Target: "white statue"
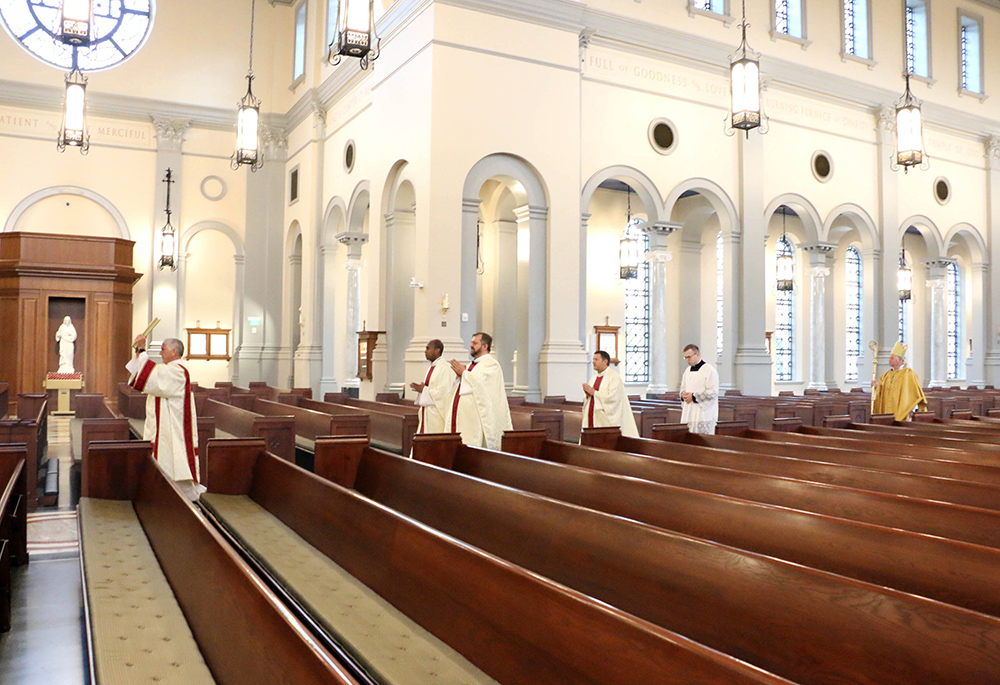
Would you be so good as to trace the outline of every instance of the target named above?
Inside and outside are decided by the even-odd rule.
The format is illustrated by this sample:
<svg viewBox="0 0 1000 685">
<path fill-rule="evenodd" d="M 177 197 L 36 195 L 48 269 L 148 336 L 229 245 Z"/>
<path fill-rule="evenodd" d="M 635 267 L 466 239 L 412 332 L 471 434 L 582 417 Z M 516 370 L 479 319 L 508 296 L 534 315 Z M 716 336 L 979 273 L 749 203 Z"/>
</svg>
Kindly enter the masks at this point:
<svg viewBox="0 0 1000 685">
<path fill-rule="evenodd" d="M 57 331 L 55 338 L 59 345 L 59 360 L 58 373 L 74 373 L 75 369 L 73 364 L 74 360 L 75 342 L 77 339 L 77 332 L 69 316 L 66 316 L 62 324 Z"/>
</svg>

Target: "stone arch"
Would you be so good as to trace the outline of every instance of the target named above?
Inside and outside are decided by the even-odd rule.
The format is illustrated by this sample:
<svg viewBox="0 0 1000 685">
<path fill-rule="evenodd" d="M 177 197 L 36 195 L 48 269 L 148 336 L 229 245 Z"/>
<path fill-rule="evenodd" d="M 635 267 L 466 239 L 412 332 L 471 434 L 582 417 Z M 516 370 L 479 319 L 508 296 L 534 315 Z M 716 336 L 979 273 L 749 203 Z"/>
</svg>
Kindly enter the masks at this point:
<svg viewBox="0 0 1000 685">
<path fill-rule="evenodd" d="M 342 304 L 342 297 L 337 297 L 338 272 L 335 268 L 339 248 L 338 235 L 346 230 L 346 219 L 348 215 L 348 207 L 346 201 L 340 196 L 335 196 L 328 201 L 324 214 L 318 255 L 317 282 L 322 285 L 317 300 L 317 309 L 320 313 L 321 343 L 322 356 L 321 367 L 320 392 L 321 396 L 327 392 L 335 392 L 341 389 L 337 381 L 337 360 L 338 346 L 337 342 L 338 320 L 342 321 L 344 317 L 337 318 L 336 313 Z"/>
<path fill-rule="evenodd" d="M 353 192 L 348 207 L 347 218 L 347 231 L 359 233 L 363 233 L 365 228 L 365 221 L 370 208 L 370 183 L 367 179 L 358 183 Z"/>
<path fill-rule="evenodd" d="M 969 252 L 973 263 L 984 264 L 988 262 L 988 252 L 982 235 L 974 226 L 966 222 L 961 222 L 951 227 L 945 236 L 943 243 L 944 254 L 947 254 L 948 248 L 954 243 L 961 241 Z"/>
<path fill-rule="evenodd" d="M 845 218 L 847 223 L 858 232 L 861 238 L 861 246 L 863 250 L 876 249 L 880 242 L 877 229 L 873 220 L 866 210 L 853 203 L 844 203 L 831 210 L 821 228 L 820 240 L 832 242 L 839 242 L 837 231 L 835 224 L 841 217 Z"/>
<path fill-rule="evenodd" d="M 641 200 L 647 215 L 647 221 L 651 222 L 661 220 L 664 215 L 660 194 L 654 182 L 644 173 L 632 167 L 624 165 L 614 165 L 600 170 L 593 175 L 584 186 L 581 196 L 581 203 L 580 208 L 581 214 L 587 214 L 594 193 L 603 182 L 614 179 L 627 183 Z"/>
<path fill-rule="evenodd" d="M 340 196 L 334 196 L 327 204 L 324 214 L 321 245 L 329 247 L 335 247 L 338 243 L 336 237 L 337 234 L 346 230 L 346 218 L 348 215 L 348 206 L 344 199 Z"/>
<path fill-rule="evenodd" d="M 414 350 L 410 350 L 415 331 L 415 304 L 416 290 L 409 284 L 416 275 L 416 214 L 417 208 L 415 184 L 409 173 L 409 163 L 405 160 L 398 160 L 392 167 L 383 187 L 380 238 L 379 245 L 381 254 L 379 280 L 381 284 L 384 325 L 380 327 L 386 331 L 386 351 L 388 356 L 384 391 L 403 394 L 406 386 L 406 365 L 408 356 L 418 368 L 423 365 L 424 357 L 419 342 Z"/>
<path fill-rule="evenodd" d="M 943 257 L 945 252 L 940 230 L 934 222 L 925 215 L 912 215 L 900 223 L 896 235 L 896 249 L 901 248 L 903 236 L 910 226 L 914 227 L 920 234 L 924 240 L 927 250 L 926 259 L 933 259 Z"/>
<path fill-rule="evenodd" d="M 773 216 L 781 206 L 787 206 L 793 210 L 798 217 L 801 225 L 801 231 L 795 233 L 801 243 L 806 244 L 818 242 L 823 222 L 813 204 L 799 194 L 787 193 L 774 198 L 765 209 L 764 215 L 765 227 L 769 224 Z"/>
<path fill-rule="evenodd" d="M 12 232 L 16 230 L 16 226 L 22 215 L 33 205 L 46 198 L 58 195 L 73 195 L 83 197 L 96 203 L 110 214 L 118 228 L 121 238 L 131 240 L 130 232 L 124 217 L 114 204 L 100 194 L 83 187 L 68 185 L 60 185 L 41 189 L 29 195 L 16 205 L 7 218 L 2 232 Z"/>
<path fill-rule="evenodd" d="M 961 257 L 956 260 L 960 274 L 961 302 L 959 346 L 959 376 L 971 385 L 979 385 L 985 382 L 985 353 L 991 332 L 987 329 L 986 318 L 980 314 L 988 297 L 988 252 L 981 234 L 974 226 L 966 222 L 960 222 L 949 229 L 943 242 L 946 257 Z M 971 348 L 964 346 L 967 340 L 972 341 Z M 956 256 L 955 251 L 963 253 Z"/>
<path fill-rule="evenodd" d="M 741 224 L 739 215 L 733 202 L 726 191 L 717 183 L 708 179 L 696 177 L 684 181 L 674 187 L 664 200 L 664 219 L 671 220 L 678 201 L 690 193 L 697 193 L 710 203 L 719 217 L 721 230 L 725 233 L 739 234 L 741 230 Z"/>
<path fill-rule="evenodd" d="M 515 197 L 518 231 L 525 230 L 528 249 L 525 272 L 518 287 L 516 326 L 518 380 L 513 390 L 533 401 L 540 401 L 542 394 L 541 350 L 546 338 L 548 298 L 547 274 L 548 270 L 548 227 L 549 205 L 547 188 L 538 170 L 524 158 L 509 153 L 494 153 L 479 159 L 470 169 L 463 184 L 462 196 L 461 283 L 461 312 L 469 314 L 468 320 L 460 323 L 462 340 L 468 340 L 476 330 L 480 315 L 477 266 L 478 225 L 482 203 L 481 194 L 485 185 L 492 180 L 502 182 Z M 510 342 L 498 338 L 498 348 L 505 347 L 511 352 Z"/>
</svg>

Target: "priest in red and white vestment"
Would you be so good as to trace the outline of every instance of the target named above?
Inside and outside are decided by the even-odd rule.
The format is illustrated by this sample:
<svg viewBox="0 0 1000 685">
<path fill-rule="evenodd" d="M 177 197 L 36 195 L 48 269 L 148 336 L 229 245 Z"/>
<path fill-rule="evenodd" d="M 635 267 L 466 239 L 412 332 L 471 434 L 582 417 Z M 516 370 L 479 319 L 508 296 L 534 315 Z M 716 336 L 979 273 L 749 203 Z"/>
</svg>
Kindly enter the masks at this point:
<svg viewBox="0 0 1000 685">
<path fill-rule="evenodd" d="M 474 360 L 468 367 L 455 360 L 450 361 L 452 369 L 460 381 L 453 395 L 449 427 L 451 432 L 460 434 L 463 444 L 499 451 L 503 432 L 512 429 L 511 419 L 502 370 L 498 361 L 490 353 L 493 338 L 485 333 L 475 333 L 470 346 L 470 352 Z"/>
<path fill-rule="evenodd" d="M 164 471 L 184 489 L 200 491 L 192 486 L 199 481 L 197 454 L 197 422 L 194 399 L 188 370 L 180 363 L 184 353 L 184 344 L 178 339 L 164 339 L 161 348 L 162 363 L 158 364 L 149 359 L 145 350 L 148 341 L 140 334 L 134 341 L 136 356 L 126 367 L 131 375 L 128 385 L 147 395 L 143 439 L 152 442 L 154 456 Z"/>
<path fill-rule="evenodd" d="M 419 408 L 418 434 L 446 432 L 447 418 L 451 409 L 452 392 L 457 379 L 442 356 L 444 348 L 442 341 L 435 339 L 428 342 L 425 348 L 425 358 L 431 362 L 422 383 L 411 383 L 410 388 L 418 393 L 415 403 Z"/>
<path fill-rule="evenodd" d="M 593 367 L 597 374 L 589 384 L 582 384 L 585 395 L 582 428 L 605 427 L 620 427 L 623 436 L 632 437 L 639 437 L 639 433 L 623 382 L 616 370 L 610 368 L 610 356 L 604 350 L 598 350 L 593 356 Z"/>
</svg>

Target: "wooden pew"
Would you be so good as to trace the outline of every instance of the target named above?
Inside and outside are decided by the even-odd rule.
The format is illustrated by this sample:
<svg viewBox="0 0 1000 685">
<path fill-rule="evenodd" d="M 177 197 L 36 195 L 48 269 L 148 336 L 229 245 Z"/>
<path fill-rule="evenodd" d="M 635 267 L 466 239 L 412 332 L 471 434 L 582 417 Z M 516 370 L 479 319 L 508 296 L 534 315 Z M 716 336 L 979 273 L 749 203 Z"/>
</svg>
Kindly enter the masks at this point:
<svg viewBox="0 0 1000 685">
<path fill-rule="evenodd" d="M 39 492 L 41 476 L 41 487 L 45 488 L 45 481 L 48 469 L 47 428 L 47 402 L 44 394 L 31 395 L 21 394 L 18 399 L 18 418 L 11 418 L 0 420 L 0 445 L 20 443 L 26 445 L 26 471 L 27 505 L 28 511 L 34 511 L 38 506 L 54 504 L 57 490 L 53 493 Z"/>
<path fill-rule="evenodd" d="M 918 434 L 906 431 L 896 431 L 873 433 L 856 430 L 852 428 L 825 428 L 805 426 L 801 429 L 804 434 L 844 438 L 856 440 L 861 436 L 870 436 L 882 444 L 910 445 L 952 449 L 955 454 L 962 453 L 958 458 L 971 463 L 995 463 L 995 455 L 1000 454 L 1000 445 L 983 442 L 975 442 L 957 437 L 946 437 L 940 434 Z"/>
<path fill-rule="evenodd" d="M 265 439 L 268 450 L 281 458 L 294 463 L 295 459 L 295 418 L 288 413 L 280 416 L 266 416 L 205 397 L 196 410 L 199 415 L 214 419 L 217 430 L 235 437 L 259 437 Z"/>
<path fill-rule="evenodd" d="M 9 412 L 9 383 L 5 382 L 0 382 L 0 419 L 6 418 Z"/>
<path fill-rule="evenodd" d="M 127 681 L 134 672 L 133 682 L 160 680 L 189 683 L 212 682 L 235 685 L 285 683 L 357 685 L 349 673 L 280 603 L 156 465 L 148 442 L 92 443 L 84 468 L 84 494 L 79 513 L 85 620 L 91 683 Z M 130 595 L 133 587 L 142 587 L 140 600 Z"/>
<path fill-rule="evenodd" d="M 11 612 L 12 590 L 11 567 L 27 564 L 29 560 L 27 549 L 27 477 L 26 466 L 27 448 L 22 445 L 1 445 L 0 450 L 0 632 L 5 632 L 11 629 Z"/>
<path fill-rule="evenodd" d="M 1000 550 L 864 523 L 584 469 L 499 452 L 459 447 L 445 436 L 428 436 L 415 439 L 414 457 L 460 473 L 686 534 L 949 603 L 1000 617 L 1000 588 L 995 581 L 1000 555 Z M 544 434 L 519 435 L 517 439 L 543 441 Z"/>
<path fill-rule="evenodd" d="M 235 399 L 234 405 L 264 416 L 293 416 L 295 423 L 296 446 L 312 453 L 316 438 L 323 436 L 370 436 L 370 422 L 367 415 L 354 413 L 328 414 L 299 406 L 298 401 L 304 395 L 288 393 L 276 396 L 282 401 L 267 400 L 258 395 L 234 395 Z"/>
<path fill-rule="evenodd" d="M 456 540 L 341 487 L 266 454 L 261 444 L 228 445 L 216 440 L 209 444 L 210 489 L 220 494 L 245 495 L 382 598 L 497 682 L 521 685 L 611 685 L 703 683 L 707 684 L 780 683 L 789 682 L 628 614 Z M 364 449 L 368 441 L 349 438 L 319 439 L 316 448 L 331 439 Z M 214 501 L 212 491 L 201 500 Z"/>
<path fill-rule="evenodd" d="M 1000 638 L 1000 618 L 983 615 L 878 586 L 656 528 L 503 487 L 369 449 L 362 456 L 353 487 L 362 494 L 445 533 L 653 623 L 798 683 L 859 682 L 899 683 L 975 681 L 1000 677 L 1000 641 L 992 645 L 990 635 Z M 865 636 L 863 648 L 851 649 L 859 633 Z M 469 450 L 452 441 L 458 452 Z"/>
<path fill-rule="evenodd" d="M 1000 548 L 1000 514 L 995 511 L 814 483 L 730 469 L 690 464 L 670 460 L 670 450 L 675 446 L 656 440 L 620 437 L 616 430 L 609 434 L 602 429 L 594 429 L 583 436 L 591 446 L 573 446 L 551 442 L 505 443 L 505 451 L 530 457 L 754 501 L 863 522 Z"/>
<path fill-rule="evenodd" d="M 341 415 L 348 414 L 369 416 L 371 441 L 380 446 L 400 454 L 409 454 L 412 444 L 412 440 L 418 426 L 418 417 L 416 412 L 399 411 L 405 407 L 394 407 L 386 403 L 384 409 L 362 407 L 326 401 L 322 402 L 302 397 L 297 401 L 296 406 L 331 415 Z M 341 400 L 346 396 L 339 393 L 327 393 L 325 399 Z M 288 395 L 282 395 L 283 398 L 288 399 Z"/>
</svg>

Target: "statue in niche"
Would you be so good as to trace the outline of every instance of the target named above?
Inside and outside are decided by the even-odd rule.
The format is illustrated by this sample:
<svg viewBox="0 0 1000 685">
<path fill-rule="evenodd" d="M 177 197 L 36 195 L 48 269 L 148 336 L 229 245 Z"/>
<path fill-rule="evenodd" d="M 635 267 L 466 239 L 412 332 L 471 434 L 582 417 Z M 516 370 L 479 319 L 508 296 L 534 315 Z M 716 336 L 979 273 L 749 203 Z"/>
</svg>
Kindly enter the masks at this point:
<svg viewBox="0 0 1000 685">
<path fill-rule="evenodd" d="M 55 338 L 59 345 L 59 360 L 58 373 L 75 373 L 74 364 L 75 343 L 78 334 L 69 316 L 66 316 L 62 324 L 57 331 Z"/>
</svg>

